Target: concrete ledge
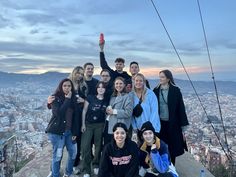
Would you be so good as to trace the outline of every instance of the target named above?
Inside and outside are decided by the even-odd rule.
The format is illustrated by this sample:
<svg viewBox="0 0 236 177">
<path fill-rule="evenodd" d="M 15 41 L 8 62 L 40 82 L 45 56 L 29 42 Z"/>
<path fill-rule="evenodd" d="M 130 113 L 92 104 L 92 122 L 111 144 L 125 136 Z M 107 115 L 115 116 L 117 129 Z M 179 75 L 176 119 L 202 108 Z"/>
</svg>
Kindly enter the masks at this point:
<svg viewBox="0 0 236 177">
<path fill-rule="evenodd" d="M 50 145 L 49 145 L 44 148 L 44 149 L 36 158 L 31 161 L 17 173 L 13 175 L 15 176 L 13 177 L 46 177 L 49 173 L 50 169 L 51 157 L 52 150 Z M 185 154 L 181 156 L 176 159 L 176 165 L 177 173 L 178 171 L 180 177 L 199 177 L 201 168 L 202 169 L 204 169 L 206 174 L 205 177 L 214 177 L 203 165 L 198 162 L 192 157 L 190 153 L 185 153 Z M 62 161 L 62 166 L 61 170 L 63 171 L 65 166 L 66 154 L 67 154 L 65 151 L 64 155 L 65 154 Z"/>
</svg>

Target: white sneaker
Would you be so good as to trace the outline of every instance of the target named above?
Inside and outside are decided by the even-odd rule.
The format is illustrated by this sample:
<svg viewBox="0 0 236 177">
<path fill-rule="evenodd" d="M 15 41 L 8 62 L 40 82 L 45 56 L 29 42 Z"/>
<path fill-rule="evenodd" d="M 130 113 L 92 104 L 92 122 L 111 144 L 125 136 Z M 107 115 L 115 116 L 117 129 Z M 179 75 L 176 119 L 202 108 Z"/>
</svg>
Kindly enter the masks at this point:
<svg viewBox="0 0 236 177">
<path fill-rule="evenodd" d="M 83 177 L 90 177 L 90 175 L 88 174 L 84 174 Z"/>
<path fill-rule="evenodd" d="M 79 175 L 81 171 L 80 170 L 79 166 L 75 166 L 77 167 L 73 167 L 73 173 L 77 175 L 78 173 Z"/>
<path fill-rule="evenodd" d="M 47 177 L 52 177 L 52 173 L 51 170 Z"/>
<path fill-rule="evenodd" d="M 96 168 L 92 169 L 94 170 L 94 175 L 98 175 L 99 169 L 100 168 Z"/>
</svg>

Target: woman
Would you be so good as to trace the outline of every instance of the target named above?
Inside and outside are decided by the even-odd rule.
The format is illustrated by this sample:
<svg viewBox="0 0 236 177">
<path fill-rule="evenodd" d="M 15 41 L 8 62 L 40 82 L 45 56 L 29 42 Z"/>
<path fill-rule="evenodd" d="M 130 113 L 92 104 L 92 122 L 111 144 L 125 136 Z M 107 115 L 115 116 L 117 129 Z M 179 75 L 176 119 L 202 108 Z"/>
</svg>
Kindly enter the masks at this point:
<svg viewBox="0 0 236 177">
<path fill-rule="evenodd" d="M 138 148 L 135 142 L 132 141 L 128 138 L 127 133 L 128 129 L 124 123 L 116 123 L 113 128 L 113 137 L 112 141 L 105 146 L 102 155 L 100 163 L 99 172 L 98 177 L 138 177 L 139 162 L 138 155 Z"/>
<path fill-rule="evenodd" d="M 156 133 L 160 133 L 160 121 L 158 111 L 158 102 L 156 97 L 152 90 L 146 88 L 145 83 L 146 83 L 144 75 L 140 73 L 139 73 L 134 76 L 134 89 L 132 92 L 134 102 L 133 117 L 132 122 L 133 132 L 132 139 L 136 141 L 139 137 L 140 139 L 140 134 L 138 137 L 138 133 L 141 129 L 142 124 L 147 121 L 151 121 L 153 125 Z"/>
<path fill-rule="evenodd" d="M 51 168 L 53 177 L 60 177 L 60 165 L 63 152 L 64 146 L 66 146 L 68 153 L 68 159 L 64 177 L 67 177 L 71 175 L 73 171 L 73 165 L 76 155 L 76 146 L 75 142 L 76 136 L 80 136 L 80 126 L 78 106 L 76 106 L 75 94 L 73 84 L 71 80 L 66 78 L 61 81 L 56 90 L 54 94 L 55 98 L 53 102 L 52 102 L 50 106 L 52 110 L 52 117 L 46 129 L 46 133 L 48 133 L 49 140 L 51 141 L 53 149 L 53 155 Z"/>
<path fill-rule="evenodd" d="M 161 127 L 160 138 L 165 142 L 169 145 L 168 146 L 171 158 L 172 163 L 175 165 L 175 158 L 180 155 L 184 154 L 184 148 L 187 148 L 186 144 L 184 132 L 186 130 L 186 126 L 189 125 L 186 114 L 183 100 L 182 95 L 179 88 L 175 85 L 174 80 L 172 74 L 169 70 L 162 70 L 164 71 L 160 71 L 159 75 L 160 79 L 160 84 L 153 90 L 159 102 L 159 111 L 161 122 Z"/>
<path fill-rule="evenodd" d="M 151 122 L 148 121 L 143 124 L 141 128 L 142 138 L 144 141 L 141 147 L 140 148 L 140 165 L 141 167 L 139 171 L 139 175 L 143 177 L 178 177 L 178 175 L 176 171 L 174 166 L 171 164 L 167 145 L 161 140 L 157 137 L 155 135 L 155 130 Z"/>
<path fill-rule="evenodd" d="M 82 132 L 83 132 L 81 141 L 82 157 L 82 164 L 84 171 L 84 176 L 90 176 L 91 174 L 91 161 L 94 169 L 94 174 L 97 175 L 98 173 L 98 169 L 101 151 L 102 140 L 102 136 L 105 122 L 105 118 L 106 108 L 108 104 L 108 103 L 104 97 L 105 91 L 106 91 L 105 87 L 105 83 L 100 81 L 97 85 L 96 87 L 97 93 L 97 95 L 89 95 L 85 101 L 82 116 L 82 129 L 81 127 Z M 91 151 L 92 147 L 91 146 L 91 142 L 94 137 L 95 152 L 94 154 L 93 163 L 92 160 Z"/>
<path fill-rule="evenodd" d="M 105 144 L 109 143 L 112 138 L 112 129 L 117 122 L 121 122 L 123 123 L 129 128 L 131 123 L 131 119 L 133 106 L 133 102 L 131 98 L 131 95 L 126 93 L 125 90 L 125 82 L 124 78 L 120 77 L 117 77 L 114 82 L 114 91 L 111 97 L 109 105 L 106 110 L 107 115 L 106 120 L 106 125 L 104 133 L 104 144 Z"/>
</svg>

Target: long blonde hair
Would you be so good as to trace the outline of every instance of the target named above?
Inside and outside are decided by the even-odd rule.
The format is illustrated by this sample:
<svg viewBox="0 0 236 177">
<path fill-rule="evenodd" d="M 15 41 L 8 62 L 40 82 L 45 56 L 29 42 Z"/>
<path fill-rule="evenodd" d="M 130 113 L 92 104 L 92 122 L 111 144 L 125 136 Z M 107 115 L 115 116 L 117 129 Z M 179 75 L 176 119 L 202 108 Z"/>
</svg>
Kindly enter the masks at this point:
<svg viewBox="0 0 236 177">
<path fill-rule="evenodd" d="M 143 89 L 141 95 L 143 101 L 145 99 L 145 95 L 147 91 L 147 89 L 145 85 L 146 81 L 145 76 L 143 74 L 139 73 L 137 73 L 134 77 L 134 83 L 135 81 L 136 77 L 141 77 L 143 81 Z M 137 92 L 137 91 L 135 87 L 135 84 L 134 84 L 133 89 L 136 94 Z"/>
<path fill-rule="evenodd" d="M 81 78 L 83 79 L 77 80 L 75 76 L 76 74 L 77 73 L 82 70 L 83 71 L 84 71 L 83 67 L 79 66 L 77 66 L 73 69 L 72 73 L 70 73 L 69 77 L 71 80 L 75 88 L 75 90 L 79 90 L 84 94 L 85 94 L 86 97 L 88 92 L 88 87 L 84 79 L 84 77 Z"/>
</svg>

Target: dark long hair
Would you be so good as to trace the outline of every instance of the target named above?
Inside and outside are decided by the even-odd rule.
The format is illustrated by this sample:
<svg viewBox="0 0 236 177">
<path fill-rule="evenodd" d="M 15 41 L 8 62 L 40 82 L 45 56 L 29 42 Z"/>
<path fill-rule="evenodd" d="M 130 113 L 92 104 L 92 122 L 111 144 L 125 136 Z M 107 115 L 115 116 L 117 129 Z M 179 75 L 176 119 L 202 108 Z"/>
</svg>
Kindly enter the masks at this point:
<svg viewBox="0 0 236 177">
<path fill-rule="evenodd" d="M 159 74 L 162 73 L 167 77 L 168 80 L 169 78 L 169 84 L 175 85 L 174 79 L 172 74 L 171 71 L 166 69 L 167 70 L 163 70 L 159 72 Z"/>
<path fill-rule="evenodd" d="M 74 87 L 72 81 L 70 79 L 66 78 L 62 80 L 61 80 L 56 90 L 53 95 L 54 95 L 64 100 L 65 98 L 65 93 L 63 91 L 62 87 L 63 83 L 69 81 L 71 83 L 71 87 L 72 97 L 74 97 L 75 93 Z"/>
</svg>

